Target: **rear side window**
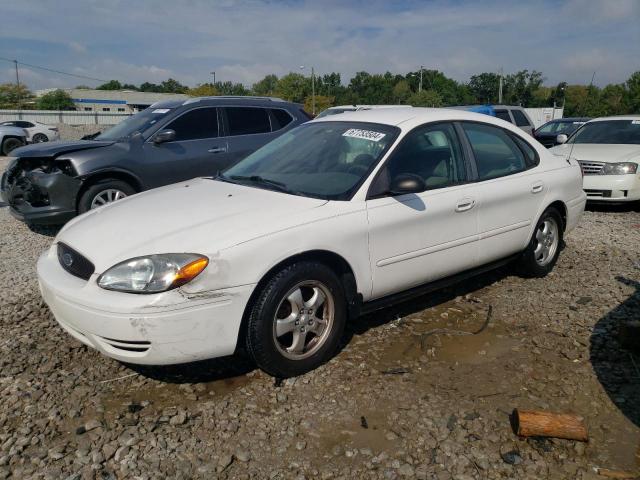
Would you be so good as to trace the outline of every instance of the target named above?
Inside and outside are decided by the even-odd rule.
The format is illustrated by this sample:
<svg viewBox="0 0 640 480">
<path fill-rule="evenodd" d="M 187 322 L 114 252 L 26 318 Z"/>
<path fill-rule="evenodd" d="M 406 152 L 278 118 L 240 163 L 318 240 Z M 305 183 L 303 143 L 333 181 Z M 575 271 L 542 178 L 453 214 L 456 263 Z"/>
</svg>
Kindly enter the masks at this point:
<svg viewBox="0 0 640 480">
<path fill-rule="evenodd" d="M 274 131 L 283 128 L 292 122 L 293 120 L 292 116 L 286 111 L 282 109 L 271 109 L 271 113 L 272 113 L 276 121 L 276 125 L 272 126 Z"/>
<path fill-rule="evenodd" d="M 213 138 L 218 137 L 218 127 L 217 112 L 216 108 L 198 108 L 187 112 L 169 124 L 165 128 L 174 130 L 176 133 L 175 141 L 180 141 Z"/>
<path fill-rule="evenodd" d="M 480 181 L 504 176 L 524 171 L 527 167 L 524 154 L 510 134 L 500 128 L 478 123 L 463 123 L 463 128 L 471 145 L 476 163 Z"/>
<path fill-rule="evenodd" d="M 530 123 L 522 111 L 518 110 L 512 110 L 512 115 L 513 115 L 516 126 L 521 126 L 530 127 L 531 125 Z"/>
<path fill-rule="evenodd" d="M 539 158 L 534 148 L 529 145 L 526 141 L 517 136 L 513 135 L 514 139 L 525 155 L 525 161 L 528 168 L 536 167 L 539 163 Z"/>
<path fill-rule="evenodd" d="M 267 133 L 271 132 L 271 127 L 267 110 L 262 108 L 246 107 L 229 107 L 225 109 L 228 123 L 229 135 L 233 136 L 240 135 Z"/>
<path fill-rule="evenodd" d="M 506 110 L 495 110 L 496 116 L 496 117 L 506 121 L 510 123 L 513 123 L 509 115 L 509 112 Z"/>
</svg>

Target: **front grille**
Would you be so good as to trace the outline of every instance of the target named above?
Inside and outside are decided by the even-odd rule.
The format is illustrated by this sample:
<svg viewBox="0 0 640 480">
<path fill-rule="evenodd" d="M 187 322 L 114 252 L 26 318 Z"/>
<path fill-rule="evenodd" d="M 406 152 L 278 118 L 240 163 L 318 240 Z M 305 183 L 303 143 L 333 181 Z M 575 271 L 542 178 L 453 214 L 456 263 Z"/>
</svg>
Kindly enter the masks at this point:
<svg viewBox="0 0 640 480">
<path fill-rule="evenodd" d="M 69 273 L 84 280 L 88 280 L 94 272 L 95 266 L 91 262 L 78 252 L 71 248 L 65 244 L 60 242 L 57 247 L 57 256 L 62 267 Z"/>
<path fill-rule="evenodd" d="M 599 175 L 605 164 L 604 162 L 583 161 L 579 161 L 581 167 L 584 175 Z"/>
<path fill-rule="evenodd" d="M 603 190 L 589 189 L 585 189 L 585 192 L 588 198 L 589 197 L 610 198 L 611 198 L 612 194 L 612 190 Z"/>
</svg>

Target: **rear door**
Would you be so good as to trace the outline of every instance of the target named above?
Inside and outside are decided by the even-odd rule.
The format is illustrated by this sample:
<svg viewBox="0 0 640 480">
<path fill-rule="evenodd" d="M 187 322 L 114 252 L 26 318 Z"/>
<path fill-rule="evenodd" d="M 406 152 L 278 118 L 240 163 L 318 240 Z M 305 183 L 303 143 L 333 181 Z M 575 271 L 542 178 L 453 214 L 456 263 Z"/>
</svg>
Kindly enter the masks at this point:
<svg viewBox="0 0 640 480">
<path fill-rule="evenodd" d="M 175 137 L 173 141 L 157 144 L 153 143 L 153 136 L 145 142 L 143 149 L 146 168 L 144 180 L 148 187 L 152 188 L 201 176 L 213 176 L 225 165 L 219 154 L 227 151 L 226 141 L 219 136 L 218 108 L 212 107 L 198 107 L 185 112 L 164 126 L 162 130 L 170 129 L 175 131 Z"/>
<path fill-rule="evenodd" d="M 279 135 L 277 131 L 281 130 L 279 122 L 268 108 L 247 106 L 228 106 L 221 109 L 225 139 L 228 145 L 228 150 L 225 155 L 225 163 L 230 167 Z M 282 117 L 283 124 L 286 119 Z"/>
<path fill-rule="evenodd" d="M 517 135 L 497 126 L 472 122 L 462 122 L 461 124 L 475 161 L 477 172 L 478 225 L 480 238 L 478 246 L 480 264 L 489 263 L 524 249 L 529 239 L 529 232 L 544 199 L 547 188 L 544 181 L 544 174 L 538 166 L 539 159 L 535 150 Z"/>
</svg>

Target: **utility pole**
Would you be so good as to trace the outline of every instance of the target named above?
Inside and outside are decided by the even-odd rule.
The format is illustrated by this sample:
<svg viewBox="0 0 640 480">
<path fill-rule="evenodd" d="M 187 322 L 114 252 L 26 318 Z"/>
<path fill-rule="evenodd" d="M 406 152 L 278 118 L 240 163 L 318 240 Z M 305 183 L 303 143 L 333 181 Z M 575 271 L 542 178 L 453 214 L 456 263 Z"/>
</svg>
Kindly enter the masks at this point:
<svg viewBox="0 0 640 480">
<path fill-rule="evenodd" d="M 216 73 L 215 71 L 211 71 L 213 72 L 209 72 L 212 74 L 213 78 L 213 83 L 215 86 L 216 80 Z"/>
<path fill-rule="evenodd" d="M 20 86 L 19 75 L 18 64 L 18 60 L 14 59 L 15 72 L 16 76 L 16 82 L 17 88 L 16 92 L 17 98 L 17 102 L 18 110 L 22 109 L 21 108 Z"/>
<path fill-rule="evenodd" d="M 422 86 L 423 70 L 424 66 L 420 64 L 419 86 L 419 92 L 423 91 L 422 90 Z"/>
<path fill-rule="evenodd" d="M 499 76 L 499 83 L 498 100 L 498 104 L 502 104 L 503 94 L 503 70 L 501 66 Z"/>
</svg>

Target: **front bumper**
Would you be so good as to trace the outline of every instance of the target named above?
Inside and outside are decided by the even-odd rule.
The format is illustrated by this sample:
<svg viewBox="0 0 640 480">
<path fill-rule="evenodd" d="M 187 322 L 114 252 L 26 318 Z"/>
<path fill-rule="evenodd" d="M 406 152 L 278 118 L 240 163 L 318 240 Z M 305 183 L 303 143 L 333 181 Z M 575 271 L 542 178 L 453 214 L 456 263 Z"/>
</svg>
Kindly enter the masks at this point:
<svg viewBox="0 0 640 480">
<path fill-rule="evenodd" d="M 597 202 L 610 202 L 615 203 L 636 201 L 640 199 L 640 175 L 629 175 L 585 175 L 583 181 L 583 187 L 587 195 L 587 200 Z"/>
<path fill-rule="evenodd" d="M 59 324 L 76 339 L 110 357 L 126 363 L 150 365 L 167 365 L 184 363 L 228 355 L 235 351 L 242 317 L 254 285 L 250 285 L 207 292 L 188 292 L 181 288 L 158 294 L 144 295 L 123 293 L 104 290 L 97 286 L 97 272 L 87 282 L 66 272 L 59 264 L 53 248 L 41 255 L 37 266 L 40 289 L 43 297 Z"/>
<path fill-rule="evenodd" d="M 10 213 L 18 219 L 27 223 L 46 224 L 62 224 L 77 215 L 76 206 L 76 198 L 81 185 L 81 180 L 59 171 L 51 173 L 46 173 L 37 170 L 25 171 L 16 165 L 4 172 L 0 181 L 0 198 L 10 206 Z"/>
</svg>

